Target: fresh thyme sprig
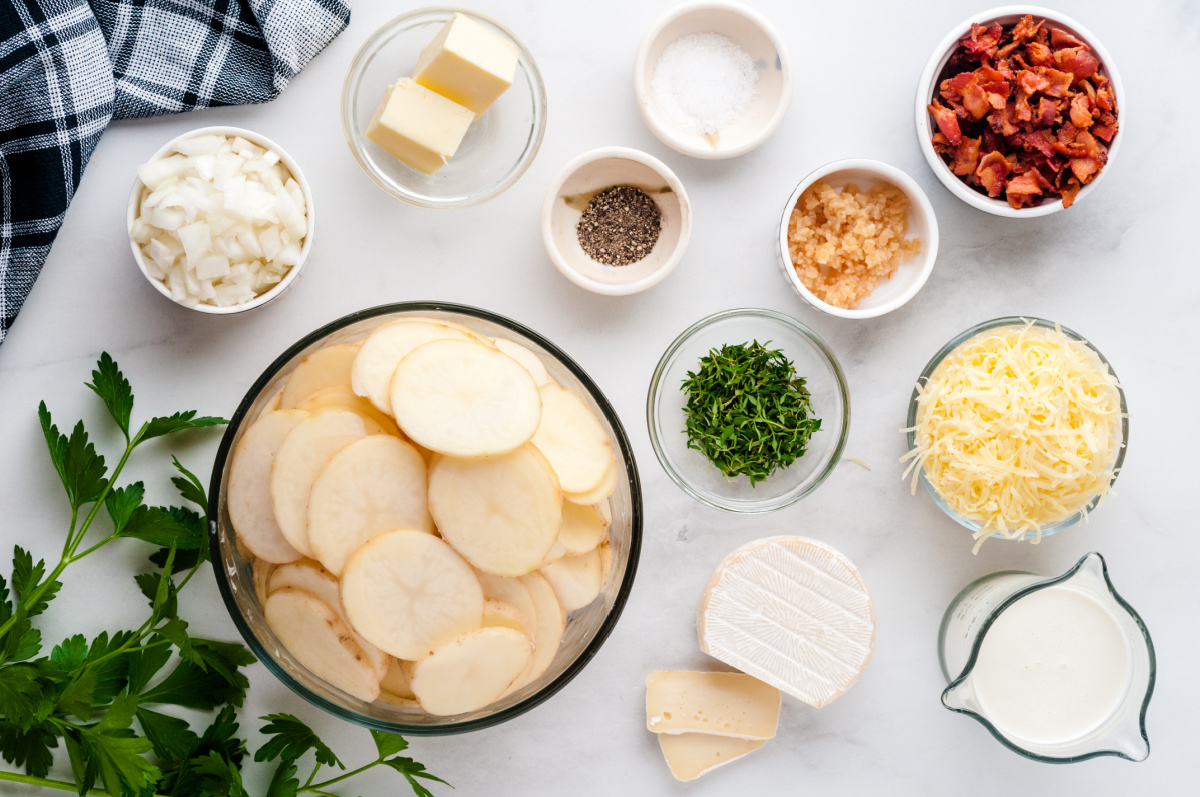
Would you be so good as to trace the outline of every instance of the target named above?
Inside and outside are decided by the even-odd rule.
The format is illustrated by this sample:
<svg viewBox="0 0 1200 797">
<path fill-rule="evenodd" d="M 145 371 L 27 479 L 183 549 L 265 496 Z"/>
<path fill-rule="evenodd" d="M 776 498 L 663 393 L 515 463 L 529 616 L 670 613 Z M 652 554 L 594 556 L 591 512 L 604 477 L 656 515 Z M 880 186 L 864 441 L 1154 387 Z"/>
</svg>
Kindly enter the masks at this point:
<svg viewBox="0 0 1200 797">
<path fill-rule="evenodd" d="M 750 344 L 724 345 L 701 358 L 698 371 L 688 373 L 681 387 L 687 394 L 685 413 L 688 447 L 700 452 L 727 477 L 748 475 L 751 486 L 766 479 L 779 469 L 788 467 L 805 453 L 811 436 L 820 429 L 821 420 L 812 416 L 811 398 L 803 377 L 797 377 L 794 366 L 780 350 L 770 350 L 756 340 Z"/>
<path fill-rule="evenodd" d="M 106 797 L 248 797 L 240 770 L 247 751 L 235 716 L 250 683 L 240 670 L 256 661 L 243 645 L 194 637 L 177 611 L 179 594 L 208 559 L 207 534 L 203 517 L 195 508 L 146 506 L 142 482 L 115 486 L 133 451 L 145 441 L 183 431 L 226 424 L 225 419 L 184 412 L 153 418 L 132 431 L 133 391 L 109 354 L 102 354 L 88 386 L 102 399 L 125 438 L 126 447 L 111 475 L 80 421 L 68 436 L 58 431 L 44 402 L 39 406 L 39 417 L 53 463 L 66 491 L 72 515 L 58 564 L 47 573 L 46 563 L 17 545 L 10 579 L 0 578 L 0 756 L 25 773 L 0 770 L 0 780 Z M 100 632 L 89 641 L 82 633 L 69 637 L 43 657 L 41 634 L 31 623 L 58 595 L 64 570 L 119 538 L 136 538 L 160 547 L 149 559 L 156 568 L 133 578 L 150 605 L 149 618 L 134 631 Z M 305 793 L 333 797 L 329 788 L 378 765 L 390 766 L 406 779 L 418 797 L 433 797 L 420 780 L 443 782 L 412 759 L 394 755 L 408 747 L 404 738 L 372 731 L 379 756 L 366 765 L 319 782 L 315 777 L 322 766 L 346 767 L 303 722 L 288 714 L 273 714 L 261 731 L 271 737 L 253 758 L 260 763 L 279 760 L 265 797 L 296 797 Z M 184 500 L 204 511 L 208 501 L 201 481 L 173 457 L 175 486 Z M 197 734 L 187 720 L 155 710 L 162 705 L 207 712 L 221 708 L 210 724 Z M 60 741 L 66 749 L 74 781 L 47 777 Z M 103 506 L 112 530 L 89 547 L 82 547 Z M 303 785 L 297 777 L 298 761 L 311 750 L 313 767 Z"/>
</svg>

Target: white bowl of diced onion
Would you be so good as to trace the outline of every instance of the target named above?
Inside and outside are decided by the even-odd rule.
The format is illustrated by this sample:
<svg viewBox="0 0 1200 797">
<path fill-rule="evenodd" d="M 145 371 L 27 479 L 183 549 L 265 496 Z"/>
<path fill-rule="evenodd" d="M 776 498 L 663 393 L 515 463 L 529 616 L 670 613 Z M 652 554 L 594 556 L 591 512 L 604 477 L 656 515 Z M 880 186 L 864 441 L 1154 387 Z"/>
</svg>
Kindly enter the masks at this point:
<svg viewBox="0 0 1200 797">
<path fill-rule="evenodd" d="M 273 141 L 251 131 L 226 125 L 196 129 L 169 141 L 139 168 L 129 200 L 127 224 L 133 255 L 144 276 L 159 293 L 188 308 L 210 314 L 232 314 L 256 308 L 279 296 L 295 281 L 311 249 L 314 224 L 314 205 L 309 185 L 295 161 Z"/>
</svg>

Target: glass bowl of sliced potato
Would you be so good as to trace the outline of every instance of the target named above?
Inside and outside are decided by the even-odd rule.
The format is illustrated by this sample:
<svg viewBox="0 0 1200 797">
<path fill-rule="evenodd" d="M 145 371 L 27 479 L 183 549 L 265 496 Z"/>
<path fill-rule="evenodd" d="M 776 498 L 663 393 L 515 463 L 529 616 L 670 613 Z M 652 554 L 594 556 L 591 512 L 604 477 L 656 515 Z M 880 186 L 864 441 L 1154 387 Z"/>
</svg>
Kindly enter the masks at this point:
<svg viewBox="0 0 1200 797">
<path fill-rule="evenodd" d="M 406 303 L 377 307 L 344 317 L 307 335 L 272 363 L 244 397 L 225 434 L 214 465 L 208 514 L 212 556 L 222 597 L 246 642 L 271 672 L 303 698 L 341 718 L 375 729 L 417 735 L 453 734 L 488 727 L 521 714 L 554 695 L 589 662 L 615 626 L 632 586 L 641 545 L 642 507 L 639 479 L 630 443 L 611 404 L 582 369 L 551 342 L 520 324 L 479 309 L 443 303 Z"/>
</svg>

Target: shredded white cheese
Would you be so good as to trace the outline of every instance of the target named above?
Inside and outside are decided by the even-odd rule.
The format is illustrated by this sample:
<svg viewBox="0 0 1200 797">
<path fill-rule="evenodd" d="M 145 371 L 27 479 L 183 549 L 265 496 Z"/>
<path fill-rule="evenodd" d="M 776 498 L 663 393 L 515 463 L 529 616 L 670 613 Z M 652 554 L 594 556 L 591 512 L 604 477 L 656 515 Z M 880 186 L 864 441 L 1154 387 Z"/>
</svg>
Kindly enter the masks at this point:
<svg viewBox="0 0 1200 797">
<path fill-rule="evenodd" d="M 914 493 L 919 467 L 939 496 L 959 515 L 982 526 L 975 534 L 977 552 L 984 538 L 996 530 L 1008 539 L 1023 538 L 1030 532 L 1039 543 L 1042 529 L 1087 510 L 1092 501 L 1109 493 L 1118 451 L 1122 445 L 1120 390 L 1114 374 L 1091 348 L 1061 332 L 1028 324 L 986 330 L 958 346 L 940 363 L 919 391 L 915 428 L 915 448 L 907 454 Z"/>
</svg>

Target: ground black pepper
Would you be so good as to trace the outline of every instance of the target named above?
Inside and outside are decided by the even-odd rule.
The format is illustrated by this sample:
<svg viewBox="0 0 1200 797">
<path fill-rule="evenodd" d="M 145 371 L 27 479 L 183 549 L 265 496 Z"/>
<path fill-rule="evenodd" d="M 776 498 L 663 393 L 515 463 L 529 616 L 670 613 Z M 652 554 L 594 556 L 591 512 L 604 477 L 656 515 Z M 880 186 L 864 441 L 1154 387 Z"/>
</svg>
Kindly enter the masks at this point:
<svg viewBox="0 0 1200 797">
<path fill-rule="evenodd" d="M 640 189 L 630 186 L 613 186 L 601 192 L 591 199 L 577 226 L 578 239 L 585 253 L 594 260 L 605 265 L 624 266 L 640 261 L 651 252 L 661 232 L 661 212 L 655 200 Z"/>
</svg>

